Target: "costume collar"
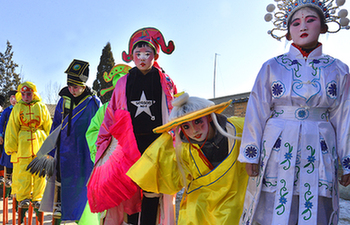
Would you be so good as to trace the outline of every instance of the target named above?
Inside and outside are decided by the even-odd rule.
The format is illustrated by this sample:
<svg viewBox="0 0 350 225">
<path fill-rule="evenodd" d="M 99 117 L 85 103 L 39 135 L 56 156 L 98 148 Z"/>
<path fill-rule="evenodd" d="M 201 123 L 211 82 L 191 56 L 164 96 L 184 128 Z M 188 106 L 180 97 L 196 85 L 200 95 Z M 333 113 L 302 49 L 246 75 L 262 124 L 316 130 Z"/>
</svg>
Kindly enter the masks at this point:
<svg viewBox="0 0 350 225">
<path fill-rule="evenodd" d="M 310 52 L 308 53 L 304 50 L 298 46 L 293 43 L 290 47 L 290 53 L 298 58 L 316 58 L 322 55 L 322 45 L 320 42 L 317 47 Z"/>
</svg>

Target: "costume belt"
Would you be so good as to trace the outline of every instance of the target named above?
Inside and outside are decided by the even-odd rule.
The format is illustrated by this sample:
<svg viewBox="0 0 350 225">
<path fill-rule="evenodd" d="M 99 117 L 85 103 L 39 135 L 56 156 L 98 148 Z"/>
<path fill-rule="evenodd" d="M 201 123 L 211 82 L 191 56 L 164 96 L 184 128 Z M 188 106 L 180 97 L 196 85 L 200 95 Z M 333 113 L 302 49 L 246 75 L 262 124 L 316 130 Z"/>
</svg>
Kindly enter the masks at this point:
<svg viewBox="0 0 350 225">
<path fill-rule="evenodd" d="M 329 109 L 324 107 L 316 108 L 305 107 L 289 106 L 276 106 L 272 109 L 272 113 L 271 118 L 285 119 L 290 120 L 297 120 L 301 121 L 305 120 L 318 121 L 328 121 L 329 114 L 328 110 Z"/>
<path fill-rule="evenodd" d="M 34 133 L 37 131 L 37 128 L 33 127 L 21 126 L 20 130 L 25 131 L 30 131 Z"/>
</svg>

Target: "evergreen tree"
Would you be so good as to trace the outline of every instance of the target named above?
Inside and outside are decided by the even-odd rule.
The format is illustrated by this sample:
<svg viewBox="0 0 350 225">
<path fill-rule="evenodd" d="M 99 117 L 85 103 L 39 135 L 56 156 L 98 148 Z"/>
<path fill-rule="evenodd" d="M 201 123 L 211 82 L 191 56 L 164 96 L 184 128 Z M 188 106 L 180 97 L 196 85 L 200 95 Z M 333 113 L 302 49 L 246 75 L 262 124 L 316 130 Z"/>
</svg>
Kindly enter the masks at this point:
<svg viewBox="0 0 350 225">
<path fill-rule="evenodd" d="M 93 88 L 97 93 L 98 97 L 101 99 L 102 103 L 108 102 L 111 99 L 112 93 L 111 91 L 102 96 L 101 95 L 100 91 L 105 88 L 107 88 L 111 85 L 106 83 L 103 77 L 104 72 L 109 73 L 115 64 L 112 51 L 111 50 L 111 46 L 109 42 L 108 42 L 104 48 L 103 48 L 101 57 L 100 58 L 100 64 L 98 65 L 96 79 L 93 83 Z"/>
<path fill-rule="evenodd" d="M 18 86 L 21 82 L 20 75 L 15 72 L 16 67 L 18 67 L 18 64 L 14 63 L 12 59 L 13 55 L 12 48 L 12 46 L 8 40 L 7 42 L 7 47 L 5 52 L 4 53 L 0 52 L 0 94 L 4 96 L 5 96 L 5 106 L 4 108 L 10 105 L 9 100 L 9 96 L 8 98 L 7 93 L 11 90 L 16 90 Z"/>
</svg>

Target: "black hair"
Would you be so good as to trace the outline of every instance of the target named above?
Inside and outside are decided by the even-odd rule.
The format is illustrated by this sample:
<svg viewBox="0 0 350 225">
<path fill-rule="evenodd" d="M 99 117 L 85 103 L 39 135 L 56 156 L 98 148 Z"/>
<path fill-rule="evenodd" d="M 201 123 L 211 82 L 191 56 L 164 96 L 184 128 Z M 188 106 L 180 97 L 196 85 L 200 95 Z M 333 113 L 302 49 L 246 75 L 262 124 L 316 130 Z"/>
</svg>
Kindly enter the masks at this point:
<svg viewBox="0 0 350 225">
<path fill-rule="evenodd" d="M 15 90 L 11 90 L 7 93 L 8 97 L 11 97 L 12 95 L 16 95 L 17 91 Z"/>
<path fill-rule="evenodd" d="M 149 43 L 145 41 L 139 41 L 141 42 L 137 42 L 133 47 L 131 52 L 133 53 L 133 52 L 136 47 L 140 47 L 139 48 L 147 46 L 153 49 L 154 55 L 158 54 L 157 53 L 155 48 Z"/>
</svg>

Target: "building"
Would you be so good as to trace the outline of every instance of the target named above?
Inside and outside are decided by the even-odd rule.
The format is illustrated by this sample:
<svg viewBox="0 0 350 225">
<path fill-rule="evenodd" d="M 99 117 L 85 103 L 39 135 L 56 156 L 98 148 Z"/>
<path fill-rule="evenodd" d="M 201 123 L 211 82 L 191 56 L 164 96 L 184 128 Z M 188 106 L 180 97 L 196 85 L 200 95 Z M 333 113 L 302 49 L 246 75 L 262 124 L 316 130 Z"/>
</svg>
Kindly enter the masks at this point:
<svg viewBox="0 0 350 225">
<path fill-rule="evenodd" d="M 247 93 L 243 93 L 232 95 L 220 97 L 219 98 L 209 99 L 210 100 L 217 104 L 231 100 L 232 100 L 232 104 L 221 113 L 227 117 L 236 116 L 241 117 L 245 117 L 245 116 L 247 105 L 248 99 L 249 101 L 250 92 L 245 92 Z"/>
</svg>

